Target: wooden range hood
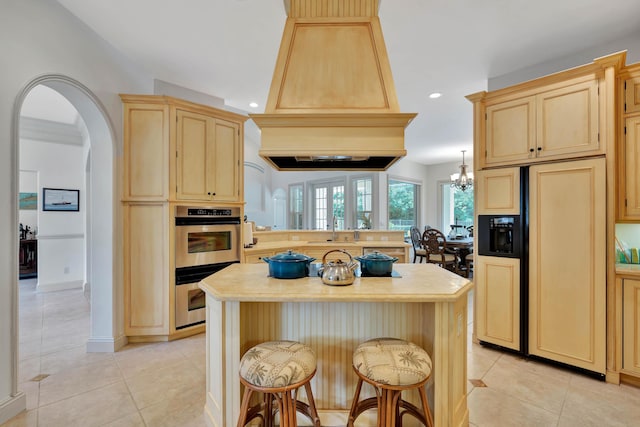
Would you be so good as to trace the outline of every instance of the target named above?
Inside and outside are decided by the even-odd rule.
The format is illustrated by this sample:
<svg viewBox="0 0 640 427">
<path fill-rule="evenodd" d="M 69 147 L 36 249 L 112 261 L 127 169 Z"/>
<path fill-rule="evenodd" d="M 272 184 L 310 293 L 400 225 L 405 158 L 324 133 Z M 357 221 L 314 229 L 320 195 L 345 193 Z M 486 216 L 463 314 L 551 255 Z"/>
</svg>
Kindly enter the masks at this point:
<svg viewBox="0 0 640 427">
<path fill-rule="evenodd" d="M 261 130 L 261 156 L 278 170 L 384 170 L 407 153 L 404 147 L 404 129 L 417 114 L 400 112 L 387 53 L 378 16 L 378 0 L 285 0 L 288 15 L 264 114 L 249 114 Z"/>
</svg>

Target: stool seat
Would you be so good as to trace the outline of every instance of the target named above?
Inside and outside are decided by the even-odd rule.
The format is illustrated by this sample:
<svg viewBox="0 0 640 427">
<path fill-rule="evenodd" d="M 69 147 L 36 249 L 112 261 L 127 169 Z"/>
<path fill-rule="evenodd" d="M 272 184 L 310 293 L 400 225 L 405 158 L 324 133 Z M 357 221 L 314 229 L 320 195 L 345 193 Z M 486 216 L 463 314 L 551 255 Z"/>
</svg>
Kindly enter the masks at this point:
<svg viewBox="0 0 640 427">
<path fill-rule="evenodd" d="M 280 412 L 280 427 L 297 427 L 297 421 L 296 412 L 300 412 L 309 418 L 315 427 L 320 427 L 320 420 L 315 405 L 310 383 L 316 371 L 316 356 L 312 349 L 308 346 L 298 342 L 281 340 L 265 342 L 257 345 L 248 350 L 240 360 L 240 382 L 245 386 L 237 427 L 242 427 L 256 418 L 260 418 L 262 427 L 273 427 L 275 413 Z M 254 392 L 264 393 L 262 401 L 251 406 L 252 396 Z M 308 403 L 298 400 L 298 388 L 304 388 L 307 397 Z"/>
<path fill-rule="evenodd" d="M 430 376 L 432 367 L 431 359 L 426 351 L 413 343 L 393 338 L 377 338 L 365 342 L 359 345 L 353 355 L 353 365 L 355 369 L 367 378 L 377 383 L 399 386 L 413 385 L 422 382 Z"/>
<path fill-rule="evenodd" d="M 240 376 L 249 383 L 260 387 L 275 388 L 285 387 L 302 381 L 314 373 L 316 369 L 316 356 L 310 347 L 301 343 L 293 341 L 271 341 L 256 345 L 244 354 L 240 362 Z"/>
<path fill-rule="evenodd" d="M 357 384 L 348 418 L 347 427 L 353 427 L 358 416 L 368 410 L 377 408 L 378 414 L 377 427 L 389 427 L 402 426 L 404 415 L 411 415 L 427 427 L 433 427 L 433 422 L 424 386 L 430 378 L 432 370 L 432 362 L 430 357 L 424 349 L 410 342 L 394 338 L 376 338 L 360 344 L 353 353 L 353 368 L 359 379 Z M 402 392 L 411 389 L 418 389 L 422 410 L 408 401 L 402 399 Z M 360 401 L 360 394 L 364 381 L 376 389 L 375 397 L 370 397 Z"/>
</svg>

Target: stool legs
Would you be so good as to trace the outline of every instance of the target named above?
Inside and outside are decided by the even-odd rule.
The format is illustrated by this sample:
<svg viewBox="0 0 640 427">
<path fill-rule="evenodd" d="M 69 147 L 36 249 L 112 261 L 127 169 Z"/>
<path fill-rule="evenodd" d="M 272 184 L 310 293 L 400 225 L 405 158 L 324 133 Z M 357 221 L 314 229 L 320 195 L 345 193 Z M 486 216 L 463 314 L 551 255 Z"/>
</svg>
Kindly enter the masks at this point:
<svg viewBox="0 0 640 427">
<path fill-rule="evenodd" d="M 363 380 L 359 377 L 348 418 L 347 427 L 353 427 L 356 419 L 359 415 L 368 410 L 378 408 L 377 427 L 402 427 L 402 417 L 407 414 L 411 415 L 428 427 L 433 427 L 432 416 L 424 387 L 426 380 L 417 387 L 403 387 L 399 389 L 393 389 L 371 383 L 374 387 L 376 392 L 376 397 L 372 397 L 359 401 Z M 401 398 L 402 391 L 411 388 L 418 388 L 421 402 L 423 409 L 422 411 L 417 407 Z"/>
<path fill-rule="evenodd" d="M 320 419 L 315 404 L 314 398 L 312 392 L 309 378 L 304 384 L 297 384 L 291 388 L 284 388 L 276 390 L 261 389 L 255 390 L 245 382 L 241 380 L 245 386 L 237 427 L 243 427 L 254 418 L 261 418 L 263 427 L 271 427 L 275 426 L 274 419 L 275 412 L 279 412 L 280 416 L 280 427 L 297 427 L 297 411 L 310 418 L 313 423 L 314 427 L 320 427 Z M 264 392 L 264 401 L 260 404 L 250 407 L 250 401 L 254 392 Z M 297 395 L 298 387 L 304 387 L 307 396 L 308 404 L 298 400 Z M 277 411 L 274 410 L 273 404 L 274 400 L 277 404 Z"/>
</svg>

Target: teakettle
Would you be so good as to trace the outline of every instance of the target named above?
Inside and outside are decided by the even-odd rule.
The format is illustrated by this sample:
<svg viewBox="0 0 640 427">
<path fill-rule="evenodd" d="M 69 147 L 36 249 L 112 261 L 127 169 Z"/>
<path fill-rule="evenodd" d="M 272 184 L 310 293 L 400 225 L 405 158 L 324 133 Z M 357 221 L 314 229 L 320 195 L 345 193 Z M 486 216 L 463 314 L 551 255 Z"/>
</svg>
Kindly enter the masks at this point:
<svg viewBox="0 0 640 427">
<path fill-rule="evenodd" d="M 322 261 L 322 267 L 320 272 L 323 283 L 329 285 L 351 285 L 355 280 L 355 271 L 357 267 L 357 263 L 353 261 L 352 256 L 344 250 L 340 249 L 334 249 L 324 254 Z M 326 256 L 333 252 L 341 252 L 349 256 L 349 262 L 345 263 L 339 259 L 335 261 L 326 262 Z"/>
</svg>

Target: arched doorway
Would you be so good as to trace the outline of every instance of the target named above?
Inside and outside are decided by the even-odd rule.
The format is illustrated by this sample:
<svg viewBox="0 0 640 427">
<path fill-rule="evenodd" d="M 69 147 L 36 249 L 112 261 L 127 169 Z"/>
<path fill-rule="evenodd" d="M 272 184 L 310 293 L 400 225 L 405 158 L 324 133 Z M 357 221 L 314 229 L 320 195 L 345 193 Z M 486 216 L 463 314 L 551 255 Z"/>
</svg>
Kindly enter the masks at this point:
<svg viewBox="0 0 640 427">
<path fill-rule="evenodd" d="M 87 165 L 83 165 L 87 171 L 86 205 L 87 217 L 86 237 L 87 255 L 87 280 L 91 288 L 91 316 L 90 333 L 86 348 L 88 352 L 113 352 L 126 343 L 122 330 L 122 310 L 118 310 L 116 302 L 122 290 L 118 288 L 120 267 L 114 256 L 118 240 L 117 233 L 119 218 L 117 214 L 117 181 L 115 172 L 115 134 L 105 109 L 99 100 L 87 87 L 67 76 L 50 74 L 38 77 L 29 82 L 18 95 L 14 104 L 12 135 L 12 143 L 16 154 L 13 172 L 16 183 L 19 167 L 19 129 L 21 108 L 26 97 L 33 88 L 39 85 L 47 86 L 64 96 L 77 110 L 85 123 L 91 147 Z M 13 345 L 14 352 L 18 351 L 17 338 Z M 12 310 L 17 317 L 17 306 Z M 14 185 L 15 193 L 18 185 Z M 15 324 L 17 330 L 17 318 Z"/>
</svg>

